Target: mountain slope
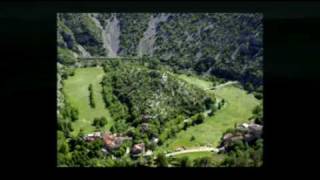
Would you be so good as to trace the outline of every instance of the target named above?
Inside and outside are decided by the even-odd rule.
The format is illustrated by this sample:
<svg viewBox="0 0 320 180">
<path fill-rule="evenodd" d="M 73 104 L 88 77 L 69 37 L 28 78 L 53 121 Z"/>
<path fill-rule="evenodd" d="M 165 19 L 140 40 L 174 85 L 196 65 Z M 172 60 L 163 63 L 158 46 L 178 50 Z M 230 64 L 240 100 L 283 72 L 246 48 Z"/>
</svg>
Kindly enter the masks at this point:
<svg viewBox="0 0 320 180">
<path fill-rule="evenodd" d="M 67 48 L 75 52 L 80 56 L 88 55 L 97 56 L 120 57 L 145 56 L 158 59 L 162 64 L 169 65 L 176 69 L 185 70 L 192 70 L 200 74 L 209 74 L 230 80 L 238 80 L 249 90 L 262 90 L 263 68 L 263 27 L 261 14 L 217 13 L 125 13 L 77 14 L 67 13 L 58 15 L 58 46 L 61 48 Z"/>
</svg>

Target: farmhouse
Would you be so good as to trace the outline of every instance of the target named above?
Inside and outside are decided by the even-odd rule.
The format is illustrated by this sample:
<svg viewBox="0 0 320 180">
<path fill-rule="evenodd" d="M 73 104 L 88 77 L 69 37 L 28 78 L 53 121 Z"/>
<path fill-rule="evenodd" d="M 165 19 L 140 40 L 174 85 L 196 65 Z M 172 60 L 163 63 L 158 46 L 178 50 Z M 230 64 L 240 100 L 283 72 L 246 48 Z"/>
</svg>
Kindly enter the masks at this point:
<svg viewBox="0 0 320 180">
<path fill-rule="evenodd" d="M 263 126 L 261 125 L 252 123 L 252 125 L 251 123 L 248 127 L 248 131 L 252 134 L 257 137 L 261 137 L 262 133 Z"/>
<path fill-rule="evenodd" d="M 262 136 L 263 128 L 263 126 L 258 124 L 253 123 L 247 124 L 248 123 L 244 123 L 235 129 L 239 130 L 233 133 L 229 133 L 225 134 L 222 138 L 222 142 L 220 146 L 221 147 L 226 147 L 230 145 L 230 143 L 239 140 L 243 140 L 249 143 L 250 142 L 254 141 Z"/>
<path fill-rule="evenodd" d="M 121 138 L 116 136 L 116 134 L 114 135 L 109 133 L 105 133 L 103 137 L 104 144 L 106 149 L 110 151 L 116 149 L 120 147 L 122 143 L 122 139 Z"/>
<path fill-rule="evenodd" d="M 83 139 L 88 142 L 89 142 L 102 138 L 102 133 L 100 132 L 93 132 L 95 133 L 91 133 L 84 136 Z"/>
<path fill-rule="evenodd" d="M 141 144 L 136 144 L 132 147 L 131 152 L 132 155 L 137 155 L 145 152 L 145 144 L 143 143 L 139 143 Z"/>
<path fill-rule="evenodd" d="M 122 144 L 124 140 L 132 140 L 132 138 L 130 137 L 126 137 L 119 134 L 113 134 L 106 132 L 103 136 L 103 140 L 105 147 L 108 151 L 111 151 L 120 147 Z"/>
</svg>

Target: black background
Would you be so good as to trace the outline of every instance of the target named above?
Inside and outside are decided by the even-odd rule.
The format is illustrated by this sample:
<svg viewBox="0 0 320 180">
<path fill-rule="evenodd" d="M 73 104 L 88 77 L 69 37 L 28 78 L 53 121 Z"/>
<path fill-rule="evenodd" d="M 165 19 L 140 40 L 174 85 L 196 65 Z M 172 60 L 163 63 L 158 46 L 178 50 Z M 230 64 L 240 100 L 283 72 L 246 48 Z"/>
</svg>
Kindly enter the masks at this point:
<svg viewBox="0 0 320 180">
<path fill-rule="evenodd" d="M 62 177 L 69 178 L 82 177 L 94 179 L 93 174 L 101 175 L 101 178 L 117 178 L 124 175 L 132 179 L 131 173 L 140 177 L 158 178 L 165 175 L 169 177 L 175 176 L 179 179 L 183 177 L 194 178 L 223 178 L 232 176 L 239 177 L 263 178 L 267 176 L 275 176 L 291 174 L 301 174 L 303 166 L 312 169 L 310 161 L 316 162 L 317 150 L 315 146 L 318 141 L 311 139 L 316 137 L 316 123 L 320 118 L 316 116 L 317 108 L 320 56 L 320 4 L 313 2 L 219 2 L 180 1 L 132 2 L 117 1 L 119 2 L 80 2 L 76 3 L 66 2 L 40 2 L 0 3 L 0 32 L 2 36 L 0 40 L 1 63 L 0 67 L 3 74 L 1 90 L 2 101 L 6 100 L 1 111 L 2 148 L 6 161 L 2 164 L 6 167 L 20 168 L 17 172 L 8 175 L 41 175 L 58 178 Z M 90 168 L 66 169 L 56 168 L 56 42 L 56 12 L 112 12 L 256 12 L 264 14 L 264 85 L 265 151 L 264 166 L 260 168 L 254 168 L 172 169 L 96 169 Z M 309 176 L 311 173 L 303 173 L 303 176 Z"/>
</svg>

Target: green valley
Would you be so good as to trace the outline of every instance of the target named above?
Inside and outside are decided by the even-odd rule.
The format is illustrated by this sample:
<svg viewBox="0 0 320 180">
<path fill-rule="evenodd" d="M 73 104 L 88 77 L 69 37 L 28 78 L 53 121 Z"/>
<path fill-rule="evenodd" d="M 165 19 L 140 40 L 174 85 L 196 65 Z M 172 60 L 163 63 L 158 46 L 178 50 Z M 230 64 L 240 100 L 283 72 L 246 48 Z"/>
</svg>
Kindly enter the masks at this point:
<svg viewBox="0 0 320 180">
<path fill-rule="evenodd" d="M 64 167 L 240 167 L 258 167 L 263 165 L 263 97 L 262 68 L 262 18 L 261 14 L 189 13 L 59 13 L 57 17 L 57 73 L 57 167 Z"/>
</svg>

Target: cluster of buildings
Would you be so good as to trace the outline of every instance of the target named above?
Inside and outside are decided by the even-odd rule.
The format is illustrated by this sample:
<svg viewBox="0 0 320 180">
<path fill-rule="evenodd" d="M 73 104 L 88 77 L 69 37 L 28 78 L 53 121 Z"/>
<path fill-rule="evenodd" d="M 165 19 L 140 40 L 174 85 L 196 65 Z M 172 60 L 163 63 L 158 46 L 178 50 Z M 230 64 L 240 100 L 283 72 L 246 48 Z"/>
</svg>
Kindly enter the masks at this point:
<svg viewBox="0 0 320 180">
<path fill-rule="evenodd" d="M 108 132 L 104 133 L 99 132 L 96 132 L 85 135 L 83 138 L 83 140 L 87 142 L 91 142 L 96 140 L 98 139 L 102 139 L 104 144 L 104 147 L 103 152 L 107 153 L 117 149 L 122 145 L 125 140 L 132 140 L 132 138 L 130 137 L 124 136 L 120 134 L 113 134 Z M 131 149 L 132 150 L 127 150 L 127 153 L 131 152 L 131 155 L 136 156 L 140 155 L 141 154 L 146 154 L 145 152 L 145 145 L 144 143 L 140 143 L 138 144 L 134 144 Z M 148 152 L 147 154 L 150 154 L 149 150 Z"/>
<path fill-rule="evenodd" d="M 262 137 L 263 130 L 263 126 L 258 124 L 252 123 L 244 123 L 242 124 L 236 128 L 235 132 L 231 133 L 227 133 L 223 136 L 221 145 L 220 146 L 220 151 L 224 151 L 228 146 L 230 143 L 239 140 L 243 140 L 248 143 L 254 142 L 256 140 Z"/>
</svg>

